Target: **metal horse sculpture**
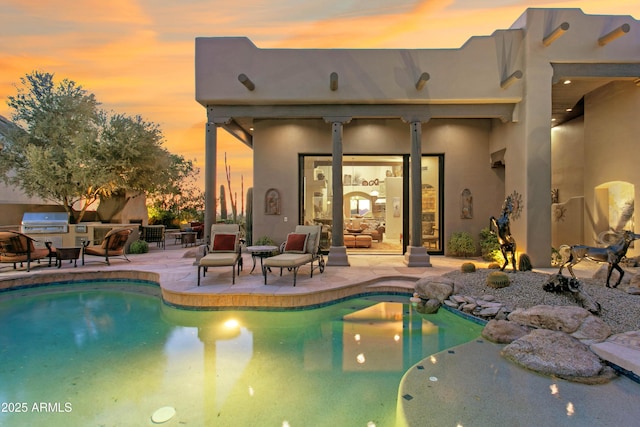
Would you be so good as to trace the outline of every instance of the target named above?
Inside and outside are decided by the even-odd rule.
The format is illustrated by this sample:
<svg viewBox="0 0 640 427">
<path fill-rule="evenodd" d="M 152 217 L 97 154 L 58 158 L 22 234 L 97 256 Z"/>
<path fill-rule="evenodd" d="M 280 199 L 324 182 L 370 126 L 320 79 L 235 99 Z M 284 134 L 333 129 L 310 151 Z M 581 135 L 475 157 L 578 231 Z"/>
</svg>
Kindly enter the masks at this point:
<svg viewBox="0 0 640 427">
<path fill-rule="evenodd" d="M 509 263 L 509 259 L 508 255 L 510 252 L 513 269 L 516 272 L 516 243 L 510 231 L 510 222 L 509 217 L 513 210 L 513 203 L 510 195 L 505 200 L 500 218 L 490 217 L 490 223 L 489 228 L 490 232 L 496 235 L 505 261 L 501 269 L 502 272 Z"/>
<path fill-rule="evenodd" d="M 572 267 L 584 259 L 588 259 L 596 262 L 609 263 L 607 277 L 606 286 L 610 288 L 610 278 L 614 268 L 620 273 L 619 277 L 613 288 L 616 288 L 621 282 L 625 272 L 619 265 L 620 262 L 625 256 L 629 246 L 633 241 L 640 238 L 640 235 L 634 233 L 626 230 L 622 232 L 621 239 L 616 243 L 603 248 L 580 245 L 569 246 L 565 245 L 561 246 L 560 251 L 564 259 L 568 251 L 569 255 L 560 267 L 558 274 L 561 274 L 564 267 L 566 266 L 572 277 L 576 278 L 574 273 Z"/>
</svg>

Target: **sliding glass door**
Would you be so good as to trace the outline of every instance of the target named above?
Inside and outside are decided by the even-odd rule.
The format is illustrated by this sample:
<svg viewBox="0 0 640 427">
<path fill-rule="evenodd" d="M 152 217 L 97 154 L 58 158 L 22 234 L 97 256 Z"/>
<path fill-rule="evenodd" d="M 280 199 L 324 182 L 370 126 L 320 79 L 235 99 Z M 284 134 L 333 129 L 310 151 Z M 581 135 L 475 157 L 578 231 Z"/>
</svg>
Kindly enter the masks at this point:
<svg viewBox="0 0 640 427">
<path fill-rule="evenodd" d="M 344 155 L 343 160 L 343 172 L 340 183 L 343 188 L 343 199 L 340 211 L 343 216 L 344 229 L 337 232 L 343 233 L 345 247 L 352 253 L 389 253 L 402 254 L 406 245 L 404 238 L 409 228 L 408 219 L 408 182 L 405 178 L 405 166 L 409 157 L 401 155 Z M 301 186 L 301 210 L 300 215 L 303 224 L 323 224 L 321 247 L 324 251 L 331 247 L 331 239 L 336 231 L 333 227 L 333 190 L 331 156 L 306 154 L 300 156 Z M 423 187 L 423 227 L 428 227 L 423 232 L 423 242 L 430 251 L 439 251 L 441 246 L 439 241 L 440 217 L 438 210 L 441 205 L 439 188 L 440 178 L 440 156 L 425 156 L 423 162 L 423 183 L 431 187 Z M 429 199 L 425 205 L 425 196 Z"/>
</svg>

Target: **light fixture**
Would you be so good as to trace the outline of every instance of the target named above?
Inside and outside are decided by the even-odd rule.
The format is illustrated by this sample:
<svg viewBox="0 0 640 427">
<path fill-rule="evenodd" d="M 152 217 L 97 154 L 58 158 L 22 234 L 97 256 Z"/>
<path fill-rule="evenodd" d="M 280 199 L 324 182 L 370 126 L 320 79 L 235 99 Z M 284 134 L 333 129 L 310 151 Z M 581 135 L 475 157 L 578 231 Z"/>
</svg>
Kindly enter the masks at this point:
<svg viewBox="0 0 640 427">
<path fill-rule="evenodd" d="M 564 110 L 567 112 L 571 112 L 574 110 L 572 108 L 568 108 Z"/>
<path fill-rule="evenodd" d="M 563 84 L 567 85 L 572 83 L 572 81 L 568 79 L 566 80 L 564 80 Z"/>
</svg>

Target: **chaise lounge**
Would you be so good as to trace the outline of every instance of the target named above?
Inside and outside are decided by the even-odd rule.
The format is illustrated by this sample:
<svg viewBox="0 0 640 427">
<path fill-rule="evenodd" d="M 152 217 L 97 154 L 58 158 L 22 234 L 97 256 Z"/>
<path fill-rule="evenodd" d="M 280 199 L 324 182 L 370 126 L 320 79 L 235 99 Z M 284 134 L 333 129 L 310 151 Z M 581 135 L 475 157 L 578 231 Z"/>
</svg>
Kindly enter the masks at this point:
<svg viewBox="0 0 640 427">
<path fill-rule="evenodd" d="M 281 277 L 284 267 L 293 272 L 293 284 L 294 288 L 296 284 L 297 273 L 300 267 L 311 262 L 310 277 L 313 277 L 314 261 L 318 261 L 318 267 L 321 274 L 324 270 L 325 264 L 322 254 L 319 250 L 319 244 L 321 236 L 321 226 L 314 225 L 310 226 L 298 225 L 293 233 L 289 233 L 287 240 L 282 246 L 281 254 L 271 257 L 265 259 L 263 265 L 264 284 L 267 285 L 267 272 L 272 268 L 279 268 Z"/>
<path fill-rule="evenodd" d="M 240 242 L 240 230 L 238 224 L 213 224 L 211 228 L 211 239 L 209 245 L 203 245 L 204 255 L 197 261 L 198 267 L 198 273 L 197 286 L 200 286 L 200 275 L 205 278 L 208 268 L 217 267 L 231 267 L 232 273 L 232 284 L 235 284 L 236 268 L 238 276 L 242 268 L 242 262 Z"/>
</svg>

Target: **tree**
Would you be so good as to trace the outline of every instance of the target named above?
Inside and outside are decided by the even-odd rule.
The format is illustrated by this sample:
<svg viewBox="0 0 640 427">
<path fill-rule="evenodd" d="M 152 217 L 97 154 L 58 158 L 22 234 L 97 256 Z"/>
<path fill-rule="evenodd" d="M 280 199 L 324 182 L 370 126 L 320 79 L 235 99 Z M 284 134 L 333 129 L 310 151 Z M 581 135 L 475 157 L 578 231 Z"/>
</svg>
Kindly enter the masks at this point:
<svg viewBox="0 0 640 427">
<path fill-rule="evenodd" d="M 163 136 L 158 126 L 139 117 L 120 114 L 110 115 L 100 109 L 95 97 L 73 81 L 65 79 L 56 86 L 53 74 L 36 72 L 21 77 L 16 96 L 9 96 L 8 104 L 13 110 L 12 118 L 20 129 L 10 134 L 10 143 L 5 144 L 0 159 L 0 171 L 6 184 L 17 186 L 30 196 L 36 195 L 62 205 L 68 213 L 71 221 L 81 220 L 87 208 L 98 200 L 118 196 L 123 197 L 128 191 L 139 192 L 153 192 L 162 182 L 165 172 L 172 164 L 171 154 L 162 147 Z M 79 217 L 74 218 L 74 206 L 80 203 Z"/>
<path fill-rule="evenodd" d="M 153 222 L 168 225 L 175 219 L 183 221 L 202 221 L 204 208 L 204 196 L 197 184 L 197 177 L 200 170 L 194 166 L 192 161 L 178 155 L 172 154 L 170 165 L 164 170 L 164 174 L 149 194 L 147 200 L 147 204 L 150 214 L 150 218 Z"/>
</svg>

